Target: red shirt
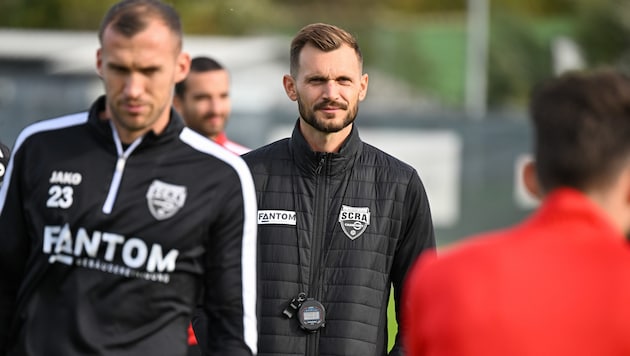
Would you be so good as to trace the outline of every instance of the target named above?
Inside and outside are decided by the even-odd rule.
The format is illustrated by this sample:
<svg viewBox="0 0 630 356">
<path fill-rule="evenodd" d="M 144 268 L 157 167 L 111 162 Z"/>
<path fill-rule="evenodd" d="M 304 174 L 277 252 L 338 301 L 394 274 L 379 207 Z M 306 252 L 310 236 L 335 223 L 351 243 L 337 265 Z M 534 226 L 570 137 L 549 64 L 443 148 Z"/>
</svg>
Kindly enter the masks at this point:
<svg viewBox="0 0 630 356">
<path fill-rule="evenodd" d="M 228 139 L 224 131 L 215 137 L 214 141 L 228 150 L 238 155 L 241 155 L 250 151 L 251 149 L 248 148 Z"/>
<path fill-rule="evenodd" d="M 570 189 L 559 189 L 547 197 L 540 209 L 524 222 L 512 228 L 476 237 L 447 250 L 437 258 L 433 255 L 421 255 L 406 281 L 403 303 L 403 335 L 408 355 L 506 356 L 525 355 L 531 356 L 630 355 L 630 247 L 623 236 L 596 205 L 581 193 Z"/>
</svg>

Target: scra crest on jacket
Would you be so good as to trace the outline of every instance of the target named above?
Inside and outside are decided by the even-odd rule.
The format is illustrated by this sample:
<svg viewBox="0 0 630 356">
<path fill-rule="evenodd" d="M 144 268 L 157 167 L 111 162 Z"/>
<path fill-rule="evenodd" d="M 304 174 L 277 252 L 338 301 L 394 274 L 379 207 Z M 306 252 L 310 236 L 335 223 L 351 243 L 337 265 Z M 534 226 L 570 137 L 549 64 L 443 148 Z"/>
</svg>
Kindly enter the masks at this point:
<svg viewBox="0 0 630 356">
<path fill-rule="evenodd" d="M 152 215 L 158 220 L 164 220 L 169 218 L 176 214 L 185 203 L 187 195 L 187 190 L 185 186 L 180 186 L 167 183 L 158 180 L 154 180 L 148 190 L 146 196 L 149 209 Z"/>
<path fill-rule="evenodd" d="M 368 207 L 354 207 L 342 205 L 339 216 L 339 222 L 344 233 L 352 240 L 356 239 L 363 234 L 370 222 L 370 212 Z"/>
</svg>

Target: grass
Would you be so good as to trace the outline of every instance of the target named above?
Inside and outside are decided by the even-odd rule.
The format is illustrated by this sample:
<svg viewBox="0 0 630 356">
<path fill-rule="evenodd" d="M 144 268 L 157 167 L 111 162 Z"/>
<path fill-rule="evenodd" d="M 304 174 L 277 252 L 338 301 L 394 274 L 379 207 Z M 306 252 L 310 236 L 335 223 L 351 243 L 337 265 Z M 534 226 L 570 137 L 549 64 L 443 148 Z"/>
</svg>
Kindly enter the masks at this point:
<svg viewBox="0 0 630 356">
<path fill-rule="evenodd" d="M 393 297 L 393 289 L 390 294 L 390 299 L 389 299 L 387 315 L 388 319 L 388 351 L 390 351 L 394 344 L 397 331 L 398 328 L 396 319 L 395 310 L 395 303 Z"/>
</svg>

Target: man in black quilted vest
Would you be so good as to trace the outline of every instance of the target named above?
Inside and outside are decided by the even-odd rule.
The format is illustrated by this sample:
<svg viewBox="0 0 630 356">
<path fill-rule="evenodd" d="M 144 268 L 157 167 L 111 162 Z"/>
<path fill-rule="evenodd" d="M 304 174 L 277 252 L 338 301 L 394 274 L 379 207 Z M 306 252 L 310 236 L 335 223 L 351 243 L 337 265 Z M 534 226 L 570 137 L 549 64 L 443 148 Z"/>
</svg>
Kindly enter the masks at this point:
<svg viewBox="0 0 630 356">
<path fill-rule="evenodd" d="M 302 28 L 292 42 L 290 52 L 290 74 L 284 75 L 283 82 L 287 96 L 298 104 L 299 115 L 292 136 L 262 147 L 243 156 L 253 174 L 257 192 L 258 210 L 260 301 L 259 355 L 341 355 L 380 356 L 388 353 L 387 314 L 388 301 L 393 285 L 394 299 L 398 303 L 403 281 L 408 270 L 420 252 L 435 247 L 434 232 L 427 195 L 417 172 L 410 166 L 374 147 L 361 141 L 355 122 L 359 102 L 365 98 L 368 86 L 368 74 L 363 74 L 361 53 L 355 38 L 344 30 L 331 25 L 318 23 Z M 402 351 L 397 338 L 390 355 L 401 355 Z"/>
</svg>

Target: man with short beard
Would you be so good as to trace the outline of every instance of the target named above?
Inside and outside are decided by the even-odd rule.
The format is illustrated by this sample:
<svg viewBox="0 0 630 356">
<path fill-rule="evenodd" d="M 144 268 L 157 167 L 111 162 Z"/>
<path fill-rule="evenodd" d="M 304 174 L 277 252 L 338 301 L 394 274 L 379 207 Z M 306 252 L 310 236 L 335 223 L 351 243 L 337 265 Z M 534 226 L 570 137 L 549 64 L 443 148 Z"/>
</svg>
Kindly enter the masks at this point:
<svg viewBox="0 0 630 356">
<path fill-rule="evenodd" d="M 201 56 L 192 58 L 190 70 L 185 80 L 178 82 L 175 86 L 175 93 L 173 104 L 184 120 L 187 126 L 217 143 L 232 152 L 239 155 L 248 152 L 250 149 L 228 139 L 225 131 L 231 112 L 230 81 L 230 76 L 226 68 L 214 59 L 208 57 Z"/>
<path fill-rule="evenodd" d="M 355 122 L 359 102 L 366 97 L 369 76 L 362 73 L 362 56 L 354 36 L 337 27 L 319 23 L 303 27 L 292 42 L 290 53 L 290 74 L 284 76 L 283 83 L 287 96 L 298 104 L 299 114 L 292 136 L 242 155 L 253 174 L 257 192 L 258 210 L 260 304 L 259 355 L 345 355 L 378 356 L 387 354 L 387 309 L 390 292 L 393 284 L 394 298 L 398 304 L 402 284 L 408 269 L 419 253 L 436 245 L 427 195 L 417 172 L 410 166 L 361 141 Z M 397 336 L 391 355 L 402 355 Z M 196 330 L 204 330 L 203 319 L 193 321 Z"/>
</svg>

